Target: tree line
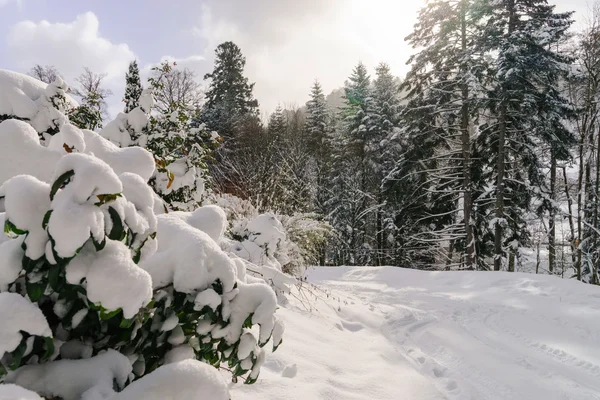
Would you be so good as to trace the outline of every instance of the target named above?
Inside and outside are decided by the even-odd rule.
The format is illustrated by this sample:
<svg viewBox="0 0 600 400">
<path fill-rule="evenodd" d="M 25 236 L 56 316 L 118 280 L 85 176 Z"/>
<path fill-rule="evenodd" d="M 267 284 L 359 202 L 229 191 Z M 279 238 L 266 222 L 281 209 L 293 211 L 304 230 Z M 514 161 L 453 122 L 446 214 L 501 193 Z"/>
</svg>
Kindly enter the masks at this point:
<svg viewBox="0 0 600 400">
<path fill-rule="evenodd" d="M 245 58 L 234 42 L 218 45 L 214 70 L 203 78 L 209 83 L 203 101 L 192 71 L 172 69 L 160 88 L 164 114 L 175 103 L 193 111 L 186 122 L 190 129 L 201 127 L 218 133 L 223 141 L 205 163 L 213 190 L 248 199 L 262 211 L 270 210 L 285 214 L 310 213 L 334 227 L 335 235 L 323 250 L 322 263 L 342 265 L 394 265 L 425 269 L 516 270 L 526 261 L 527 250 L 537 255 L 536 272 L 570 274 L 580 280 L 598 284 L 600 224 L 598 195 L 600 188 L 600 132 L 597 96 L 600 83 L 600 13 L 597 6 L 591 10 L 588 24 L 582 32 L 572 33 L 573 12 L 558 13 L 546 0 L 431 0 L 421 9 L 413 31 L 406 39 L 415 51 L 408 61 L 410 70 L 402 80 L 394 76 L 386 63 L 379 64 L 372 75 L 364 64 L 358 62 L 342 88 L 340 107 L 332 107 L 318 80 L 310 89 L 310 99 L 304 107 L 278 108 L 263 122 L 252 84 L 244 74 Z"/>
</svg>

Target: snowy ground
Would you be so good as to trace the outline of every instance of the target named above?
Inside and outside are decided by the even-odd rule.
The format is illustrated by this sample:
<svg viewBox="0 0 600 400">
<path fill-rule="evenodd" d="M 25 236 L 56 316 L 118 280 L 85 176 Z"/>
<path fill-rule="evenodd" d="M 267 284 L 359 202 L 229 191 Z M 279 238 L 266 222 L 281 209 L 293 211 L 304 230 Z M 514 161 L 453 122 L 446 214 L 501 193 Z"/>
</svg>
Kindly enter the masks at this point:
<svg viewBox="0 0 600 400">
<path fill-rule="evenodd" d="M 268 356 L 259 381 L 254 386 L 236 385 L 231 398 L 239 400 L 271 400 L 438 399 L 577 400 L 600 399 L 600 289 L 570 280 L 527 274 L 460 272 L 426 272 L 393 268 L 319 268 L 310 273 L 309 280 L 320 288 L 305 290 L 306 300 L 293 299 L 288 306 L 277 311 L 287 326 L 283 345 L 276 353 Z"/>
</svg>

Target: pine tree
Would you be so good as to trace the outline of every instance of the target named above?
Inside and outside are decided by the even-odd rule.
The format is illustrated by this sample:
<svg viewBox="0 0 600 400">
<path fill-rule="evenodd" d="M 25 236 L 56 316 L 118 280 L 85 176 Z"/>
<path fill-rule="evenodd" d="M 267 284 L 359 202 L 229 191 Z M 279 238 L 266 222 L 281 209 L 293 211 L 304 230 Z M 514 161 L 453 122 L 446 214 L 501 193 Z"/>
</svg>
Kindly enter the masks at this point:
<svg viewBox="0 0 600 400">
<path fill-rule="evenodd" d="M 232 42 L 224 42 L 217 47 L 215 51 L 216 57 L 213 72 L 205 75 L 204 80 L 211 80 L 206 94 L 206 102 L 203 109 L 201 120 L 206 123 L 209 129 L 218 131 L 221 136 L 228 139 L 234 136 L 234 129 L 239 119 L 249 114 L 256 115 L 258 111 L 258 102 L 254 99 L 252 94 L 254 83 L 250 84 L 244 74 L 246 60 L 238 46 Z"/>
<path fill-rule="evenodd" d="M 559 90 L 560 79 L 566 75 L 566 66 L 571 63 L 570 59 L 556 50 L 557 45 L 565 35 L 572 22 L 571 13 L 554 13 L 554 6 L 548 5 L 546 0 L 503 0 L 488 4 L 489 18 L 485 33 L 486 51 L 497 55 L 494 68 L 494 80 L 489 105 L 493 120 L 483 131 L 482 139 L 492 134 L 489 143 L 493 144 L 494 158 L 495 202 L 493 223 L 494 229 L 494 270 L 501 270 L 507 247 L 513 258 L 516 247 L 527 243 L 524 215 L 534 197 L 540 197 L 540 193 L 548 193 L 542 178 L 543 161 L 538 150 L 541 145 L 551 147 L 559 159 L 568 156 L 560 149 L 574 140 L 569 130 L 564 127 L 562 118 L 570 113 L 570 105 Z"/>
<path fill-rule="evenodd" d="M 268 126 L 268 131 L 275 141 L 278 139 L 283 137 L 285 133 L 287 124 L 286 117 L 282 108 L 281 105 L 278 105 L 274 113 L 270 115 Z"/>
<path fill-rule="evenodd" d="M 126 80 L 125 95 L 124 99 L 125 105 L 124 112 L 128 113 L 134 109 L 139 106 L 139 99 L 142 94 L 143 89 L 141 83 L 138 65 L 136 59 L 129 64 L 129 68 L 126 74 Z"/>
<path fill-rule="evenodd" d="M 401 204 L 397 218 L 404 246 L 411 251 L 405 252 L 405 262 L 417 262 L 424 265 L 441 264 L 450 267 L 456 264 L 454 250 L 459 249 L 458 261 L 468 270 L 476 266 L 476 241 L 472 226 L 473 208 L 471 165 L 472 141 L 471 134 L 481 107 L 478 99 L 483 91 L 486 62 L 479 44 L 481 17 L 479 2 L 463 0 L 437 0 L 429 2 L 421 11 L 414 32 L 406 38 L 418 52 L 409 59 L 412 67 L 403 84 L 408 103 L 403 115 L 405 133 L 407 137 L 407 149 L 399 160 L 394 176 L 397 195 Z"/>
<path fill-rule="evenodd" d="M 375 262 L 379 265 L 383 265 L 384 249 L 387 248 L 385 231 L 391 231 L 384 224 L 385 220 L 393 216 L 393 212 L 387 203 L 382 187 L 388 175 L 393 169 L 395 162 L 400 151 L 399 131 L 400 103 L 400 91 L 397 79 L 391 74 L 389 66 L 382 62 L 376 69 L 376 78 L 373 84 L 370 108 L 371 116 L 367 127 L 369 132 L 366 145 L 367 151 L 368 169 L 371 183 L 369 189 L 376 201 L 375 244 L 377 251 L 377 256 Z"/>
<path fill-rule="evenodd" d="M 306 129 L 310 150 L 319 158 L 323 157 L 322 153 L 330 125 L 328 107 L 322 88 L 318 80 L 315 80 L 310 95 L 310 99 L 306 104 Z"/>
<path fill-rule="evenodd" d="M 371 89 L 371 84 L 370 77 L 364 64 L 360 61 L 353 71 L 348 81 L 346 81 L 344 89 L 344 105 L 341 110 L 341 120 L 343 133 L 346 140 L 346 145 L 351 154 L 349 155 L 362 165 L 366 159 L 365 146 L 368 140 L 368 131 L 367 127 L 370 115 Z"/>
<path fill-rule="evenodd" d="M 333 226 L 339 233 L 344 253 L 340 255 L 339 262 L 356 265 L 366 265 L 370 263 L 371 245 L 366 238 L 374 231 L 374 225 L 371 217 L 375 215 L 374 198 L 368 189 L 369 183 L 368 168 L 366 148 L 369 134 L 368 127 L 370 114 L 371 90 L 370 77 L 364 64 L 359 63 L 354 69 L 344 88 L 344 103 L 340 110 L 338 130 L 332 136 L 332 158 L 329 170 L 329 183 L 334 194 L 327 203 L 328 217 Z"/>
<path fill-rule="evenodd" d="M 333 119 L 320 83 L 316 79 L 310 91 L 310 99 L 306 104 L 306 120 L 305 127 L 306 143 L 308 151 L 312 156 L 312 165 L 314 165 L 314 189 L 315 193 L 312 211 L 322 215 L 327 213 L 326 204 L 331 196 L 330 190 L 327 179 L 330 162 L 331 146 L 330 148 L 329 136 L 332 132 L 333 126 Z"/>
</svg>

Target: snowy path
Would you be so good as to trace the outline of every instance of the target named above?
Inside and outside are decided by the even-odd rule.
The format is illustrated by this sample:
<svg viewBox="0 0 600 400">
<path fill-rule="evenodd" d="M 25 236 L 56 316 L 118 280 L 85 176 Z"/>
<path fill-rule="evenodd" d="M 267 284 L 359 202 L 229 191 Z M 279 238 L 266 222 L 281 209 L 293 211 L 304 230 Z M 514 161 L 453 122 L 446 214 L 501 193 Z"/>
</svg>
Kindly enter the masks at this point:
<svg viewBox="0 0 600 400">
<path fill-rule="evenodd" d="M 326 301 L 312 300 L 318 311 L 301 311 L 299 301 L 279 310 L 287 326 L 284 344 L 277 353 L 270 355 L 258 385 L 233 389 L 233 399 L 426 399 L 495 400 L 506 399 L 583 400 L 600 399 L 600 289 L 547 276 L 500 273 L 436 273 L 390 268 L 321 268 L 311 273 L 310 280 L 331 294 Z"/>
</svg>

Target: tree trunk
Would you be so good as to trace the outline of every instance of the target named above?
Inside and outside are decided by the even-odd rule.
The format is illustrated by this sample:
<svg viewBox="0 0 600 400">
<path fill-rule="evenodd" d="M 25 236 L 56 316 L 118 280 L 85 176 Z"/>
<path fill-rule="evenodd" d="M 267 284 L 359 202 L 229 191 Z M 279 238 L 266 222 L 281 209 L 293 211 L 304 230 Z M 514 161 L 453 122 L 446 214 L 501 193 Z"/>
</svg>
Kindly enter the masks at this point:
<svg viewBox="0 0 600 400">
<path fill-rule="evenodd" d="M 380 266 L 384 264 L 382 262 L 383 256 L 384 244 L 383 219 L 383 211 L 381 206 L 382 204 L 382 196 L 379 190 L 378 197 L 378 203 L 376 219 L 376 236 L 377 256 L 376 265 Z"/>
<path fill-rule="evenodd" d="M 446 266 L 444 269 L 448 271 L 451 270 L 452 261 L 454 254 L 454 250 L 455 240 L 453 239 L 449 241 L 447 252 Z"/>
<path fill-rule="evenodd" d="M 472 212 L 471 171 L 471 141 L 469 129 L 469 90 L 467 84 L 463 82 L 462 89 L 461 122 L 462 155 L 463 159 L 463 202 L 464 224 L 466 236 L 466 257 L 465 262 L 467 270 L 473 270 L 476 263 L 475 245 L 473 231 L 471 224 Z M 461 2 L 461 43 L 463 54 L 467 49 L 467 30 L 466 26 L 467 22 L 467 0 Z M 467 71 L 463 71 L 465 76 Z"/>
<path fill-rule="evenodd" d="M 540 273 L 539 272 L 540 260 L 540 242 L 538 239 L 537 248 L 536 266 L 536 274 Z"/>
<path fill-rule="evenodd" d="M 550 273 L 554 273 L 556 265 L 556 208 L 555 204 L 556 200 L 556 178 L 557 166 L 556 157 L 554 149 L 551 149 L 550 181 L 550 195 L 551 203 L 549 209 L 549 228 L 548 239 L 549 269 Z"/>
<path fill-rule="evenodd" d="M 581 134 L 579 146 L 579 169 L 578 173 L 577 202 L 578 209 L 577 222 L 578 231 L 577 234 L 577 240 L 575 244 L 577 249 L 577 262 L 576 266 L 577 278 L 580 282 L 582 278 L 582 249 L 581 249 L 583 218 L 583 194 L 584 188 L 583 184 L 584 170 L 584 163 L 585 165 L 584 155 L 585 139 L 586 137 L 585 130 Z"/>
<path fill-rule="evenodd" d="M 594 207 L 593 216 L 593 221 L 592 225 L 594 226 L 593 237 L 593 247 L 592 247 L 594 254 L 598 254 L 597 253 L 598 245 L 598 230 L 600 226 L 598 222 L 598 217 L 599 199 L 598 195 L 600 188 L 600 132 L 598 132 L 597 137 L 596 152 L 597 150 L 596 159 L 596 165 L 595 188 L 593 196 L 593 201 L 592 203 Z M 597 273 L 598 269 L 598 259 L 597 255 L 596 255 L 593 264 L 592 279 L 592 283 L 598 284 L 598 277 Z"/>
<path fill-rule="evenodd" d="M 508 272 L 515 272 L 515 251 L 516 250 L 512 249 L 510 251 L 508 267 Z"/>
<path fill-rule="evenodd" d="M 565 165 L 562 168 L 563 171 L 564 187 L 568 205 L 568 218 L 571 235 L 570 240 L 571 254 L 572 262 L 572 266 L 575 267 L 577 258 L 576 252 L 576 248 L 575 243 L 576 239 L 572 209 L 573 201 L 569 191 L 568 180 Z"/>
<path fill-rule="evenodd" d="M 505 163 L 505 142 L 507 127 L 507 115 L 508 111 L 507 104 L 507 95 L 506 88 L 501 88 L 500 109 L 498 141 L 497 167 L 497 188 L 496 209 L 495 240 L 494 271 L 500 271 L 502 264 L 502 258 L 503 254 L 502 247 L 502 237 L 503 233 L 502 222 L 504 218 L 504 185 Z M 507 3 L 509 23 L 507 35 L 510 36 L 513 32 L 516 24 L 515 5 L 515 0 L 508 0 Z"/>
</svg>

